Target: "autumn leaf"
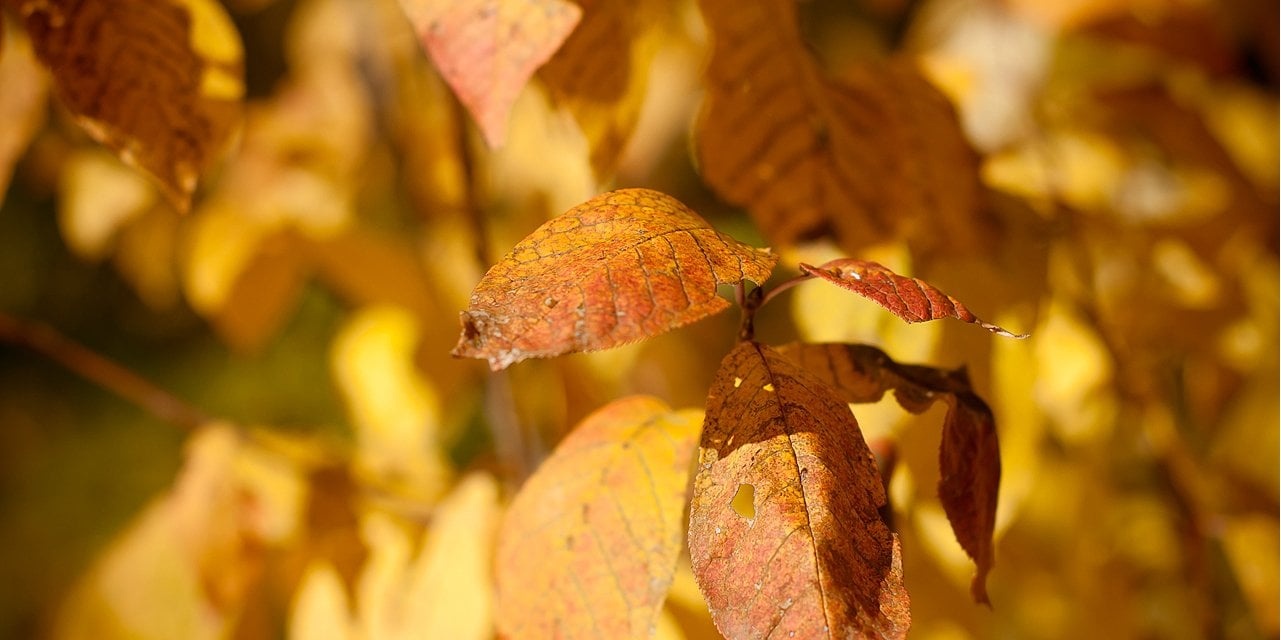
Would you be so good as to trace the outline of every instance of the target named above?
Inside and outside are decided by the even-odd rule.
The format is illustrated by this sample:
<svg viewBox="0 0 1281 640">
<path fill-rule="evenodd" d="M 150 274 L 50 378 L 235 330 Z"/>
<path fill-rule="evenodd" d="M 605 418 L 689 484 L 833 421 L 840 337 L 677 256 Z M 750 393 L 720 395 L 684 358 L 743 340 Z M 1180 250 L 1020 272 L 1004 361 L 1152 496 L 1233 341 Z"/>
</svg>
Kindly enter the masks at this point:
<svg viewBox="0 0 1281 640">
<path fill-rule="evenodd" d="M 5 33 L 10 23 L 0 18 L 0 37 L 5 41 L 0 46 L 0 86 L 5 87 L 0 93 L 0 121 L 5 123 L 0 130 L 0 205 L 4 202 L 13 167 L 45 120 L 45 108 L 48 89 L 45 75 L 36 61 L 29 41 L 16 29 L 10 34 Z"/>
<path fill-rule="evenodd" d="M 578 23 L 582 12 L 576 4 L 562 0 L 399 0 L 421 43 L 459 99 L 472 115 L 490 147 L 501 147 L 506 137 L 508 115 L 519 93 L 536 69 L 548 60 Z"/>
<path fill-rule="evenodd" d="M 882 240 L 906 236 L 919 245 L 967 246 L 978 241 L 975 216 L 980 204 L 976 156 L 965 140 L 948 101 L 907 62 L 868 64 L 843 70 L 839 80 L 828 79 L 808 52 L 798 26 L 796 3 L 788 0 L 743 3 L 730 0 L 702 0 L 701 6 L 715 46 L 707 72 L 707 94 L 695 132 L 701 176 L 726 200 L 745 207 L 772 243 L 787 244 L 831 230 L 849 251 Z"/>
<path fill-rule="evenodd" d="M 730 304 L 716 294 L 716 286 L 750 280 L 762 284 L 768 277 L 777 258 L 769 250 L 750 247 L 714 230 L 706 221 L 672 197 L 648 189 L 626 189 L 600 195 L 541 225 L 491 268 L 474 289 L 469 310 L 462 313 L 463 333 L 453 353 L 458 356 L 487 358 L 495 371 L 525 359 L 609 348 L 661 333 L 725 310 Z"/>
<path fill-rule="evenodd" d="M 948 406 L 939 453 L 940 478 L 938 491 L 941 503 L 959 543 L 976 564 L 976 574 L 971 584 L 971 593 L 976 602 L 987 603 L 986 577 L 993 563 L 993 535 L 1001 469 L 998 441 L 994 418 L 986 403 L 973 391 L 964 369 L 949 371 L 923 366 L 899 364 L 875 347 L 847 344 L 807 344 L 793 343 L 779 349 L 782 353 L 837 391 L 843 401 L 851 403 L 877 402 L 887 390 L 894 390 L 896 398 L 907 411 L 921 413 L 940 400 Z"/>
<path fill-rule="evenodd" d="M 51 71 L 57 94 L 89 136 L 113 150 L 126 162 L 156 179 L 170 203 L 181 211 L 187 211 L 200 174 L 223 149 L 238 122 L 243 92 L 243 56 L 240 38 L 221 5 L 213 0 L 119 0 L 115 2 L 73 2 L 69 0 L 12 0 L 23 19 L 38 57 Z"/>
<path fill-rule="evenodd" d="M 1028 334 L 1015 334 L 1005 329 L 977 318 L 964 304 L 920 279 L 902 276 L 875 262 L 856 259 L 836 259 L 817 267 L 806 264 L 799 265 L 803 272 L 846 289 L 875 302 L 908 323 L 922 322 L 950 317 L 974 324 L 999 335 L 1015 338 L 1026 338 Z"/>
<path fill-rule="evenodd" d="M 498 626 L 503 637 L 616 638 L 649 638 L 675 571 L 683 533 L 682 519 L 691 462 L 701 421 L 697 410 L 673 411 L 653 397 L 635 396 L 613 401 L 587 418 L 560 444 L 516 496 L 501 526 L 496 557 Z"/>
<path fill-rule="evenodd" d="M 744 341 L 725 358 L 710 390 L 690 517 L 689 544 L 694 570 L 719 630 L 729 638 L 904 638 L 909 627 L 908 596 L 903 583 L 899 541 L 878 514 L 888 501 L 873 458 L 847 405 L 824 383 L 769 347 Z"/>
</svg>

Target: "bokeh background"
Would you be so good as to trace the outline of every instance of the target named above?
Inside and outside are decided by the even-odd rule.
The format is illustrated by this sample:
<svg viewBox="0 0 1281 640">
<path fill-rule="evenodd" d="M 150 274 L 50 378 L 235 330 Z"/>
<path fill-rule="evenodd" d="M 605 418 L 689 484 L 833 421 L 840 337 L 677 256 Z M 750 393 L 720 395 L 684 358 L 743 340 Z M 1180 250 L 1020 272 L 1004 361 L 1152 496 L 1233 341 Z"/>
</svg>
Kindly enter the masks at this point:
<svg viewBox="0 0 1281 640">
<path fill-rule="evenodd" d="M 1004 461 L 990 610 L 968 600 L 971 565 L 952 538 L 935 493 L 939 412 L 909 417 L 891 401 L 855 409 L 865 433 L 897 441 L 901 459 L 890 485 L 917 638 L 1274 638 L 1278 636 L 1278 5 L 1263 1 L 811 0 L 795 6 L 810 53 L 835 78 L 892 56 L 910 60 L 951 101 L 979 164 L 985 240 L 965 250 L 893 236 L 867 245 L 822 232 L 780 242 L 701 181 L 693 143 L 711 37 L 695 2 L 583 3 L 588 15 L 612 11 L 618 27 L 572 49 L 607 56 L 598 94 L 557 95 L 554 70 L 535 76 L 514 105 L 506 145 L 489 150 L 429 61 L 395 0 L 225 0 L 244 47 L 247 109 L 235 145 L 203 178 L 191 213 L 177 214 L 150 181 L 89 139 L 49 91 L 12 4 L 5 5 L 0 84 L 0 637 L 417 637 L 447 610 L 475 637 L 491 635 L 487 551 L 502 508 L 521 479 L 584 414 L 623 394 L 653 393 L 675 407 L 699 407 L 718 362 L 734 341 L 737 319 L 729 313 L 624 349 L 522 363 L 500 376 L 449 355 L 469 292 L 487 266 L 545 219 L 613 186 L 644 186 L 672 193 L 736 238 L 780 251 L 782 272 L 850 253 L 929 280 L 992 321 L 1033 337 L 1013 342 L 953 321 L 913 326 L 823 283 L 805 283 L 760 312 L 760 338 L 855 341 L 880 346 L 899 361 L 965 367 L 996 414 Z M 684 560 L 657 632 L 664 638 L 716 637 Z"/>
</svg>

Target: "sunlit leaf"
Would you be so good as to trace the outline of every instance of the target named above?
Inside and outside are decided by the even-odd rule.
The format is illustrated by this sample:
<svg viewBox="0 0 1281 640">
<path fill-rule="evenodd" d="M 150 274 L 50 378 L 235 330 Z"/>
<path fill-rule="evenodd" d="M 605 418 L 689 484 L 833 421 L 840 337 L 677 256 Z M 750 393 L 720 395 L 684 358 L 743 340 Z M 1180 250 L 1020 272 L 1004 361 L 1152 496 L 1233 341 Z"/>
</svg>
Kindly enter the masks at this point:
<svg viewBox="0 0 1281 640">
<path fill-rule="evenodd" d="M 682 513 L 699 425 L 699 412 L 692 410 L 673 412 L 661 400 L 635 395 L 607 405 L 580 423 L 521 489 L 503 521 L 497 553 L 498 624 L 504 637 L 649 638 L 675 571 L 683 533 Z"/>
<path fill-rule="evenodd" d="M 543 224 L 491 268 L 473 291 L 470 308 L 462 314 L 463 332 L 454 355 L 487 358 L 495 371 L 527 358 L 607 348 L 661 333 L 724 310 L 730 304 L 717 295 L 716 286 L 749 280 L 765 282 L 777 258 L 767 250 L 750 247 L 714 230 L 701 217 L 670 196 L 646 189 L 626 189 L 598 196 Z"/>
<path fill-rule="evenodd" d="M 689 542 L 693 567 L 719 630 L 728 637 L 796 638 L 905 637 L 909 625 L 908 598 L 903 582 L 899 540 L 880 518 L 887 499 L 875 462 L 848 407 L 827 385 L 769 347 L 744 341 L 725 358 L 710 390 L 690 517 Z"/>
<path fill-rule="evenodd" d="M 239 36 L 221 5 L 213 0 L 125 0 L 114 2 L 72 2 L 68 0 L 15 0 L 40 59 L 51 70 L 57 94 L 90 135 L 157 180 L 170 202 L 179 210 L 187 210 L 200 174 L 224 148 L 237 123 L 243 91 L 242 47 Z"/>
<path fill-rule="evenodd" d="M 0 48 L 0 87 L 5 87 L 0 93 L 0 122 L 6 123 L 0 129 L 0 205 L 4 202 L 13 167 L 45 120 L 45 108 L 48 89 L 46 78 L 35 59 L 29 40 L 19 31 L 10 27 L 10 21 L 0 20 L 0 34 L 4 41 Z"/>
<path fill-rule="evenodd" d="M 837 259 L 816 267 L 806 264 L 799 265 L 802 271 L 853 292 L 875 302 L 909 323 L 920 322 L 951 317 L 980 326 L 996 334 L 1016 338 L 1027 338 L 1025 334 L 1014 334 L 1002 328 L 979 319 L 960 302 L 922 280 L 899 275 L 877 263 L 855 259 Z"/>
<path fill-rule="evenodd" d="M 700 4 L 715 46 L 707 73 L 707 95 L 696 131 L 700 174 L 725 199 L 745 207 L 770 240 L 783 245 L 831 229 L 848 250 L 892 237 L 907 237 L 926 246 L 946 241 L 949 247 L 973 245 L 979 237 L 975 216 L 979 204 L 976 157 L 963 137 L 949 103 L 909 64 L 903 62 L 850 68 L 837 81 L 826 77 L 802 41 L 794 3 L 788 0 L 743 3 L 726 0 L 703 0 Z"/>
<path fill-rule="evenodd" d="M 893 390 L 900 405 L 914 413 L 921 413 L 940 400 L 948 406 L 939 452 L 940 480 L 938 490 L 941 503 L 958 541 L 978 567 L 970 588 L 975 601 L 987 603 L 986 577 L 993 563 L 993 539 L 1001 465 L 995 421 L 987 405 L 972 389 L 964 369 L 953 371 L 896 363 L 878 349 L 863 345 L 794 343 L 779 349 L 783 354 L 796 361 L 799 366 L 835 389 L 843 401 L 851 403 L 877 402 L 887 390 Z"/>
<path fill-rule="evenodd" d="M 460 100 L 468 109 L 491 147 L 501 146 L 506 138 L 508 114 L 519 93 L 535 70 L 552 55 L 578 23 L 581 13 L 577 5 L 563 0 L 400 0 L 423 46 Z"/>
</svg>

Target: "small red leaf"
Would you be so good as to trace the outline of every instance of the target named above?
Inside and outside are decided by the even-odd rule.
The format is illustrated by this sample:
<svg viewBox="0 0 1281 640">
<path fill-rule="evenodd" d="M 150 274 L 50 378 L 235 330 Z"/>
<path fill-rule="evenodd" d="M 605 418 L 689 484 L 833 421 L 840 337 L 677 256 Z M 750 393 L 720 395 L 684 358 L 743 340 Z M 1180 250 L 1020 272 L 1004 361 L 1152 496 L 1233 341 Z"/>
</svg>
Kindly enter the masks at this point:
<svg viewBox="0 0 1281 640">
<path fill-rule="evenodd" d="M 565 0 L 399 0 L 419 38 L 443 77 L 473 117 L 490 147 L 500 147 L 506 138 L 508 115 L 520 92 L 536 69 L 551 57 L 578 23 L 582 13 L 578 6 Z"/>
<path fill-rule="evenodd" d="M 692 566 L 718 629 L 728 638 L 903 638 L 909 627 L 908 597 L 903 582 L 899 540 L 879 516 L 887 500 L 874 460 L 849 408 L 828 386 L 771 348 L 745 341 L 725 358 L 709 394 L 688 533 Z"/>
<path fill-rule="evenodd" d="M 722 311 L 730 304 L 717 295 L 717 286 L 751 280 L 759 284 L 766 280 L 778 258 L 767 250 L 748 246 L 720 233 L 679 201 L 662 193 L 645 189 L 626 189 L 599 195 L 540 226 L 490 269 L 474 289 L 469 309 L 462 313 L 463 334 L 453 352 L 457 357 L 486 357 L 495 371 L 524 359 L 603 349 L 650 337 Z"/>
<path fill-rule="evenodd" d="M 836 390 L 844 401 L 852 403 L 876 402 L 888 390 L 893 389 L 897 400 L 908 411 L 919 414 L 941 399 L 948 405 L 940 448 L 939 461 L 941 474 L 938 488 L 940 500 L 959 543 L 976 564 L 976 574 L 971 584 L 972 597 L 978 602 L 987 604 L 986 577 L 993 563 L 993 535 L 1001 468 L 998 441 L 994 418 L 986 403 L 974 393 L 964 369 L 948 371 L 924 366 L 899 364 L 875 347 L 847 344 L 794 344 L 780 348 L 781 352 Z"/>
<path fill-rule="evenodd" d="M 1015 334 L 999 326 L 985 322 L 977 317 L 962 303 L 922 280 L 899 275 L 879 263 L 856 259 L 837 259 L 816 267 L 806 264 L 800 264 L 801 270 L 810 275 L 822 279 L 872 300 L 908 323 L 922 322 L 950 317 L 980 326 L 996 334 L 1016 338 L 1026 338 L 1028 334 Z"/>
</svg>

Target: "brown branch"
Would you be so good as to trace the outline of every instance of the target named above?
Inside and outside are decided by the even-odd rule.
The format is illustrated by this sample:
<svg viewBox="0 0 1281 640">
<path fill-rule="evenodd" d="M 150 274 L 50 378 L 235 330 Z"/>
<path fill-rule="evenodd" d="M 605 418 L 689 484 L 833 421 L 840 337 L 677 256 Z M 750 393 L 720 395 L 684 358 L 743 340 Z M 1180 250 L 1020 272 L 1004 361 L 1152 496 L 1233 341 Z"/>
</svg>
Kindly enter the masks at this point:
<svg viewBox="0 0 1281 640">
<path fill-rule="evenodd" d="M 46 357 L 88 381 L 110 391 L 150 413 L 157 418 L 191 431 L 209 421 L 209 417 L 197 409 L 118 364 L 69 339 L 47 325 L 20 319 L 0 312 L 0 341 L 20 346 Z"/>
</svg>

